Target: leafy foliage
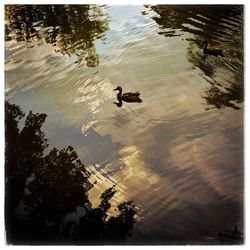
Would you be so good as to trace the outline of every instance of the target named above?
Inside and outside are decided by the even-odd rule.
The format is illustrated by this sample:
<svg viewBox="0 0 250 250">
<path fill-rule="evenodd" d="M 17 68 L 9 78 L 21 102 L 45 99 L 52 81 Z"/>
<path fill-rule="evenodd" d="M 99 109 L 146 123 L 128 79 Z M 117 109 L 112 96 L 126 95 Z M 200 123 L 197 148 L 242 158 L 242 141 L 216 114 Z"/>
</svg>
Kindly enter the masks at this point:
<svg viewBox="0 0 250 250">
<path fill-rule="evenodd" d="M 110 199 L 115 195 L 116 191 L 114 186 L 104 191 L 100 198 L 101 202 L 95 209 L 88 197 L 88 191 L 94 186 L 89 180 L 90 174 L 80 160 L 73 147 L 69 146 L 61 150 L 54 148 L 45 155 L 45 151 L 48 150 L 48 140 L 41 128 L 47 116 L 46 114 L 34 114 L 30 111 L 26 119 L 23 129 L 18 128 L 18 122 L 25 116 L 19 107 L 6 101 L 5 105 L 6 147 L 5 184 L 6 190 L 5 211 L 7 242 L 15 244 L 100 244 L 116 242 L 123 243 L 133 230 L 135 210 L 131 202 L 124 202 L 118 206 L 119 214 L 115 217 L 108 218 L 108 210 L 111 206 Z M 76 207 L 80 207 L 86 212 L 84 216 L 80 217 L 79 223 L 76 221 L 65 221 L 66 215 L 76 212 Z"/>
<path fill-rule="evenodd" d="M 219 109 L 228 107 L 237 110 L 241 109 L 238 104 L 244 102 L 244 76 L 243 61 L 244 57 L 243 48 L 243 40 L 242 34 L 244 34 L 243 30 L 243 17 L 244 9 L 243 5 L 156 5 L 151 5 L 146 7 L 158 14 L 152 18 L 159 26 L 158 34 L 168 37 L 181 36 L 186 32 L 189 34 L 193 34 L 193 38 L 186 38 L 189 44 L 186 55 L 189 62 L 202 71 L 204 75 L 203 78 L 211 84 L 202 96 L 206 103 L 206 109 L 216 108 Z M 205 40 L 209 41 L 215 48 L 227 40 L 223 47 L 219 48 L 224 50 L 225 58 L 216 60 L 211 58 L 204 57 L 203 49 Z M 234 34 L 228 41 L 224 36 L 225 34 L 218 32 L 218 29 L 231 33 L 229 26 L 225 29 L 225 17 L 237 20 L 237 25 L 234 29 Z M 224 75 L 218 74 L 218 69 L 224 72 Z M 199 20 L 199 16 L 202 17 L 202 26 Z M 228 49 L 231 47 L 237 49 L 237 51 Z M 216 22 L 216 28 L 211 28 L 215 24 L 212 22 Z M 230 25 L 234 25 L 232 22 Z"/>
<path fill-rule="evenodd" d="M 35 45 L 31 45 L 30 48 L 36 45 L 40 45 L 44 42 L 51 44 L 56 47 L 55 51 L 70 56 L 74 54 L 77 58 L 75 62 L 79 68 L 80 67 L 84 66 L 86 61 L 87 67 L 96 67 L 99 63 L 99 56 L 96 51 L 94 43 L 94 39 L 103 38 L 104 34 L 108 29 L 108 21 L 107 19 L 98 6 L 92 5 L 5 5 L 5 12 L 6 25 L 5 32 L 5 40 L 10 40 L 14 39 L 19 42 L 24 41 Z"/>
</svg>

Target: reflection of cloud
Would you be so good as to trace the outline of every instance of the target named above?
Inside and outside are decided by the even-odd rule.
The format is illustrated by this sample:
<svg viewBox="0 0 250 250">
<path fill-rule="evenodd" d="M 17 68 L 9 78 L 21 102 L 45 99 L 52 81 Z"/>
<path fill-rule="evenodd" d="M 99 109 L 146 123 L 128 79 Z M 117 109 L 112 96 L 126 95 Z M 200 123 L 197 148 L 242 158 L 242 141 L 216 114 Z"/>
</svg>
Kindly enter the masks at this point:
<svg viewBox="0 0 250 250">
<path fill-rule="evenodd" d="M 221 114 L 218 120 L 214 112 L 186 117 L 180 121 L 176 120 L 165 124 L 159 124 L 142 134 L 133 143 L 140 149 L 138 157 L 148 169 L 149 168 L 160 177 L 157 185 L 160 189 L 157 189 L 149 195 L 145 195 L 142 200 L 140 195 L 133 196 L 141 202 L 143 207 L 148 207 L 144 210 L 145 222 L 138 227 L 144 232 L 149 233 L 145 225 L 150 229 L 150 235 L 154 234 L 153 238 L 158 239 L 162 238 L 163 242 L 168 242 L 168 236 L 178 235 L 178 239 L 184 235 L 186 239 L 194 240 L 204 233 L 211 235 L 218 233 L 219 229 L 227 224 L 230 226 L 235 223 L 242 223 L 243 186 L 242 137 L 240 137 L 242 129 L 242 114 L 232 110 L 232 111 L 225 114 Z M 207 226 L 206 221 L 211 220 L 211 226 Z M 216 211 L 215 215 L 212 211 Z M 164 232 L 161 228 L 165 228 Z"/>
<path fill-rule="evenodd" d="M 129 146 L 121 149 L 119 152 L 120 159 L 116 163 L 116 165 L 114 161 L 111 165 L 115 165 L 116 171 L 110 176 L 104 177 L 106 172 L 102 172 L 102 169 L 98 169 L 91 167 L 90 168 L 95 174 L 92 179 L 97 182 L 96 186 L 90 191 L 91 200 L 95 200 L 94 202 L 98 203 L 99 199 L 96 200 L 94 197 L 99 197 L 102 189 L 109 187 L 116 183 L 118 192 L 114 198 L 115 204 L 117 204 L 123 200 L 127 200 L 131 198 L 131 194 L 136 197 L 137 203 L 138 205 L 138 196 L 140 200 L 145 198 L 149 195 L 147 194 L 153 192 L 156 188 L 159 181 L 159 177 L 156 173 L 146 166 L 144 162 L 140 158 L 139 149 L 134 146 Z"/>
<path fill-rule="evenodd" d="M 152 171 L 152 170 L 145 166 L 145 164 L 140 158 L 140 152 L 138 148 L 134 146 L 124 147 L 120 152 L 121 158 L 122 160 L 126 165 L 119 174 L 119 177 L 127 187 L 130 190 L 135 184 L 139 182 L 140 186 L 137 188 L 136 192 L 138 192 L 143 191 L 139 189 L 142 189 L 145 191 L 145 189 L 150 190 L 152 185 L 153 185 L 158 182 L 159 178 L 159 176 Z"/>
<path fill-rule="evenodd" d="M 242 141 L 236 138 L 242 129 L 242 114 L 231 111 L 203 112 L 200 95 L 207 82 L 202 78 L 200 69 L 210 76 L 217 72 L 213 67 L 213 59 L 202 61 L 200 48 L 194 43 L 190 43 L 189 51 L 195 62 L 189 61 L 199 68 L 190 70 L 190 63 L 185 60 L 186 48 L 182 40 L 169 39 L 166 44 L 164 37 L 156 36 L 150 25 L 144 30 L 139 24 L 134 32 L 138 32 L 139 39 L 130 30 L 130 26 L 122 24 L 123 29 L 117 31 L 116 37 L 111 34 L 103 53 L 108 53 L 99 67 L 100 74 L 94 75 L 89 68 L 87 72 L 78 71 L 67 61 L 67 57 L 60 56 L 44 45 L 34 50 L 22 50 L 15 57 L 19 62 L 7 64 L 8 85 L 12 83 L 22 89 L 28 86 L 32 91 L 24 91 L 13 97 L 19 100 L 19 104 L 25 103 L 26 108 L 37 107 L 39 112 L 49 111 L 46 127 L 52 142 L 58 145 L 73 145 L 83 162 L 88 164 L 94 179 L 98 182 L 90 192 L 91 200 L 98 203 L 99 195 L 103 190 L 116 184 L 118 192 L 114 199 L 114 203 L 133 198 L 136 204 L 143 206 L 145 220 L 141 225 L 150 237 L 166 239 L 166 235 L 179 234 L 179 240 L 183 235 L 187 238 L 191 228 L 193 236 L 203 233 L 206 226 L 211 230 L 228 220 L 233 223 L 237 220 L 236 213 L 242 200 Z M 141 106 L 129 104 L 118 110 L 113 107 L 111 99 L 115 99 L 112 85 L 123 82 L 124 89 L 132 90 L 136 88 L 142 92 L 144 102 Z M 59 35 L 56 46 L 70 50 Z M 89 54 L 91 62 L 92 50 L 85 49 Z M 208 225 L 211 217 L 213 222 L 212 226 Z M 14 64 L 16 72 L 11 71 Z M 113 50 L 120 53 L 109 53 Z M 126 31 L 130 34 L 122 36 Z M 233 74 L 227 74 L 227 79 Z"/>
<path fill-rule="evenodd" d="M 136 203 L 143 207 L 143 219 L 138 226 L 142 233 L 141 238 L 144 233 L 151 235 L 150 241 L 163 242 L 170 242 L 175 240 L 180 243 L 182 236 L 184 241 L 194 242 L 204 235 L 216 235 L 219 229 L 228 225 L 237 224 L 242 218 L 242 207 L 235 198 L 240 196 L 242 189 L 239 178 L 235 179 L 238 174 L 236 172 L 241 170 L 237 168 L 238 160 L 236 151 L 233 155 L 228 154 L 228 150 L 233 150 L 235 138 L 231 138 L 231 133 L 221 134 L 221 139 L 216 133 L 211 135 L 201 131 L 199 136 L 180 144 L 174 135 L 168 137 L 168 143 L 164 143 L 165 138 L 157 137 L 158 146 L 157 151 L 141 146 L 130 146 L 124 147 L 119 150 L 119 160 L 115 165 L 117 170 L 110 176 L 106 176 L 97 165 L 95 178 L 98 182 L 90 193 L 93 200 L 100 195 L 102 189 L 116 184 L 119 191 L 112 201 L 114 205 L 118 204 L 121 200 L 135 199 Z M 165 158 L 158 161 L 159 166 L 153 162 L 167 153 L 165 144 L 169 144 L 169 152 Z M 225 126 L 226 120 L 221 119 L 221 124 L 214 126 L 219 130 L 218 126 Z M 151 163 L 144 157 L 148 155 L 153 155 Z M 158 131 L 161 135 L 162 130 L 151 130 L 154 134 Z M 225 164 L 224 168 L 218 168 L 221 164 Z M 218 139 L 220 143 L 213 144 Z M 98 204 L 99 200 L 98 197 L 95 203 Z M 111 214 L 115 214 L 115 211 L 110 211 Z M 210 221 L 209 226 L 205 221 Z M 196 128 L 202 130 L 202 126 Z M 168 170 L 162 166 L 167 167 L 169 163 Z M 223 149 L 226 143 L 227 147 Z M 164 175 L 160 177 L 159 173 Z M 179 127 L 175 127 L 177 131 Z"/>
<path fill-rule="evenodd" d="M 192 171 L 197 178 L 202 180 L 203 184 L 205 184 L 204 188 L 198 187 L 201 192 L 196 193 L 196 195 L 189 197 L 195 200 L 214 200 L 214 195 L 211 191 L 207 192 L 207 186 L 211 187 L 217 194 L 222 197 L 224 196 L 231 197 L 234 199 L 242 200 L 243 196 L 242 183 L 243 179 L 238 177 L 236 182 L 235 176 L 242 175 L 242 163 L 240 159 L 242 155 L 240 152 L 243 149 L 235 150 L 231 149 L 232 142 L 220 134 L 214 132 L 214 134 L 195 139 L 191 141 L 177 145 L 171 149 L 171 157 L 175 163 L 176 167 L 182 169 Z M 225 145 L 227 145 L 227 149 L 225 150 Z M 236 155 L 240 153 L 240 156 Z M 195 190 L 195 187 L 191 188 Z"/>
</svg>

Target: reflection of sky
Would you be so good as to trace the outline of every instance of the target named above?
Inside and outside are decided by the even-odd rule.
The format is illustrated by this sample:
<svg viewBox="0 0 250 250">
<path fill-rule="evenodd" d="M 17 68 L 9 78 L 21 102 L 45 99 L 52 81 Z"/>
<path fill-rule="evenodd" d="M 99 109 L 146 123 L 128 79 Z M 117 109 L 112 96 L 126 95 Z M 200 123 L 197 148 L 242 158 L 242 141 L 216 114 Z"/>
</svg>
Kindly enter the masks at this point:
<svg viewBox="0 0 250 250">
<path fill-rule="evenodd" d="M 178 37 L 167 38 L 157 34 L 157 26 L 151 19 L 140 14 L 144 7 L 140 6 L 119 6 L 106 9 L 111 18 L 105 40 L 95 40 L 96 49 L 100 56 L 100 65 L 96 68 L 77 69 L 70 58 L 58 54 L 47 44 L 27 50 L 24 44 L 6 43 L 6 67 L 5 65 L 7 97 L 10 101 L 20 106 L 27 115 L 29 110 L 49 115 L 43 127 L 51 147 L 60 148 L 69 145 L 74 147 L 82 160 L 87 163 L 94 174 L 93 179 L 99 181 L 90 193 L 93 202 L 98 204 L 97 198 L 102 191 L 115 183 L 119 192 L 114 201 L 119 202 L 132 198 L 143 211 L 137 229 L 137 236 L 143 238 L 142 233 L 151 234 L 151 241 L 156 234 L 159 239 L 168 236 L 185 238 L 188 231 L 193 238 L 198 232 L 203 235 L 210 234 L 221 226 L 237 223 L 239 211 L 242 201 L 242 140 L 238 137 L 242 132 L 242 113 L 231 109 L 204 111 L 201 94 L 209 85 L 205 80 L 200 69 L 192 67 L 186 58 L 188 42 Z M 119 85 L 125 90 L 141 92 L 143 102 L 139 104 L 126 104 L 120 109 L 111 103 L 117 98 L 112 89 Z"/>
<path fill-rule="evenodd" d="M 95 42 L 94 42 L 96 46 L 97 52 L 101 54 L 105 53 L 109 44 L 109 42 L 113 42 L 115 37 L 115 40 L 120 39 L 126 39 L 129 34 L 129 31 L 134 27 L 140 23 L 139 20 L 140 12 L 145 9 L 143 6 L 133 6 L 133 8 L 130 7 L 132 6 L 110 6 L 104 9 L 106 13 L 110 16 L 112 16 L 112 19 L 110 19 L 108 31 L 105 34 L 105 38 L 104 42 L 101 40 L 95 40 Z M 121 29 L 124 33 L 126 32 L 126 36 L 122 35 L 120 34 Z M 129 19 L 129 22 L 134 21 L 133 25 L 131 25 L 128 22 Z"/>
<path fill-rule="evenodd" d="M 112 16 L 112 18 L 109 24 L 110 31 L 111 30 L 118 30 L 125 25 L 130 22 L 136 20 L 141 17 L 140 12 L 146 9 L 143 6 L 139 5 L 135 5 L 131 7 L 130 5 L 126 5 L 122 6 L 117 5 L 115 6 L 110 6 L 107 11 L 110 16 Z"/>
</svg>

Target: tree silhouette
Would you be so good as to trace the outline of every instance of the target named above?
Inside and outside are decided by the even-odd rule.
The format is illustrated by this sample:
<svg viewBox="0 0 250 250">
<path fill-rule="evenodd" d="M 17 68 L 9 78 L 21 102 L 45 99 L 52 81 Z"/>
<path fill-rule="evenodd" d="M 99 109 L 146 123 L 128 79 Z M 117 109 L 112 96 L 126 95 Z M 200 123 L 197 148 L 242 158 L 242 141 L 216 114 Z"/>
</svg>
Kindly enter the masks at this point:
<svg viewBox="0 0 250 250">
<path fill-rule="evenodd" d="M 243 20 L 242 18 L 244 10 L 243 5 L 151 5 L 146 7 L 159 15 L 151 17 L 160 27 L 158 34 L 163 35 L 167 37 L 180 36 L 187 32 L 193 35 L 193 38 L 187 39 L 189 43 L 187 51 L 187 60 L 203 72 L 206 80 L 210 78 L 211 87 L 206 90 L 202 97 L 208 105 L 218 109 L 228 107 L 235 109 L 241 109 L 235 103 L 240 103 L 244 100 L 243 59 Z M 204 47 L 205 39 L 213 46 L 218 46 L 221 42 L 225 42 L 225 48 L 231 47 L 236 51 L 225 51 L 225 58 L 216 60 L 205 58 L 202 52 L 200 53 Z M 220 83 L 222 79 L 216 80 L 216 72 L 222 70 L 226 72 L 223 76 L 230 75 L 232 80 L 229 84 L 227 78 L 223 79 L 223 83 Z M 237 20 L 239 22 L 231 22 L 230 19 Z"/>
<path fill-rule="evenodd" d="M 75 62 L 79 68 L 80 67 L 84 66 L 86 61 L 87 67 L 96 67 L 99 63 L 99 56 L 96 51 L 94 43 L 94 39 L 103 38 L 104 34 L 108 29 L 108 21 L 107 19 L 99 7 L 94 5 L 5 5 L 5 20 L 6 18 L 5 39 L 8 40 L 14 39 L 17 41 L 25 41 L 29 43 L 33 42 L 38 45 L 41 45 L 44 41 L 56 47 L 55 51 L 70 56 L 74 54 L 77 58 Z"/>
<path fill-rule="evenodd" d="M 242 93 L 243 91 L 242 89 L 238 89 L 234 90 L 234 88 L 230 89 L 229 92 L 225 92 L 221 91 L 218 87 L 213 85 L 214 86 L 210 87 L 207 91 L 205 91 L 206 96 L 205 94 L 202 98 L 206 100 L 207 105 L 211 105 L 216 108 L 218 109 L 228 107 L 230 107 L 236 110 L 237 110 L 241 109 L 236 105 L 232 102 L 234 102 L 238 103 L 242 101 L 239 100 L 239 93 Z"/>
<path fill-rule="evenodd" d="M 47 116 L 46 114 L 34 114 L 30 111 L 25 121 L 24 127 L 21 130 L 18 126 L 19 121 L 25 116 L 19 107 L 6 101 L 5 106 L 6 145 L 5 174 L 5 208 L 6 230 L 7 242 L 14 244 L 94 244 L 117 243 L 121 244 L 126 241 L 132 230 L 135 222 L 134 216 L 135 210 L 131 202 L 124 202 L 118 206 L 119 214 L 115 217 L 108 218 L 108 211 L 111 206 L 109 200 L 115 195 L 116 191 L 114 186 L 103 192 L 99 206 L 93 207 L 88 197 L 88 191 L 94 186 L 89 180 L 90 174 L 78 157 L 73 147 L 69 146 L 60 150 L 54 148 L 49 151 L 48 146 L 48 140 L 42 130 L 42 126 Z M 75 212 L 77 207 L 81 208 L 85 211 L 85 215 L 80 218 L 79 223 L 75 221 L 65 221 L 66 216 L 71 213 Z"/>
<path fill-rule="evenodd" d="M 161 29 L 158 33 L 165 36 L 178 36 L 184 32 L 188 32 L 198 37 L 203 40 L 207 40 L 216 42 L 218 35 L 218 29 L 223 26 L 223 22 L 225 18 L 241 15 L 243 10 L 243 5 L 148 5 L 147 8 L 155 12 L 159 15 L 151 18 L 159 25 Z"/>
</svg>

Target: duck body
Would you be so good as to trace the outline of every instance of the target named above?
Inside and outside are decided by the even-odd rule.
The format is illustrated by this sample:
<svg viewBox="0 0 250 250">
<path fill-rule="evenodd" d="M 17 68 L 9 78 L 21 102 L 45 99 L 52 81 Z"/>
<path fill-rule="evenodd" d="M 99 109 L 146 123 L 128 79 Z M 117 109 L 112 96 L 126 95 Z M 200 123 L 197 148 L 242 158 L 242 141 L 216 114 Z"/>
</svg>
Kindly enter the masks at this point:
<svg viewBox="0 0 250 250">
<path fill-rule="evenodd" d="M 210 49 L 206 48 L 208 47 L 208 42 L 206 41 L 204 41 L 205 46 L 203 50 L 203 53 L 206 55 L 220 56 L 224 57 L 222 50 L 214 49 Z"/>
<path fill-rule="evenodd" d="M 120 101 L 131 102 L 137 102 L 139 103 L 143 101 L 140 98 L 140 94 L 137 90 L 137 92 L 134 92 L 122 93 L 122 89 L 121 87 L 117 87 L 114 91 L 118 90 L 119 91 L 117 95 L 117 98 L 120 103 Z"/>
</svg>

